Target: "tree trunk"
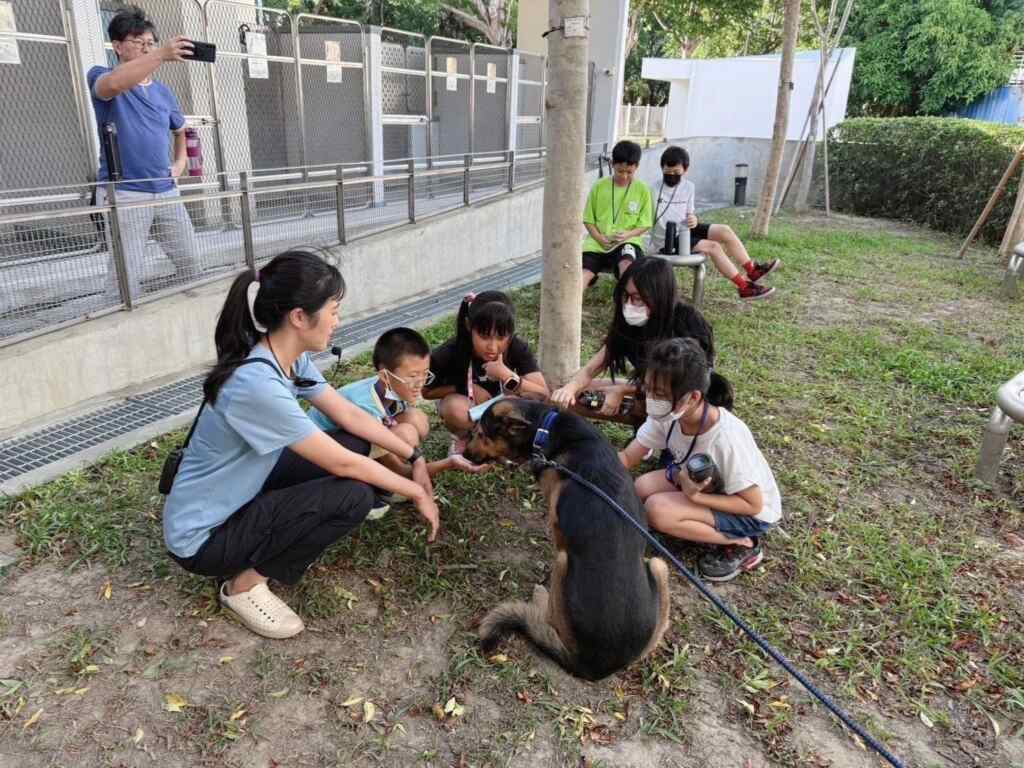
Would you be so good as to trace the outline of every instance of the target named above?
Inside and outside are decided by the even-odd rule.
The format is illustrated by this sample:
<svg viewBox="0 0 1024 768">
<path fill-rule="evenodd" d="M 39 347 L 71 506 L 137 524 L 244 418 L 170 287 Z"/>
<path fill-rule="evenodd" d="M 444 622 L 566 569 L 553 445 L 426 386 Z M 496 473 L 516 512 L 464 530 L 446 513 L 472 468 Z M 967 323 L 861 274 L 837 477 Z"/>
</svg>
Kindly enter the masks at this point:
<svg viewBox="0 0 1024 768">
<path fill-rule="evenodd" d="M 566 38 L 560 31 L 548 36 L 548 84 L 546 94 L 546 118 L 548 125 L 548 148 L 544 195 L 543 224 L 543 271 L 540 316 L 540 363 L 551 387 L 560 386 L 579 368 L 581 341 L 582 280 L 580 254 L 584 193 L 585 128 L 586 124 L 588 37 Z M 589 0 L 549 0 L 549 27 L 561 27 L 564 17 L 589 16 Z"/>
<path fill-rule="evenodd" d="M 781 169 L 783 155 L 785 147 L 792 87 L 792 76 L 797 34 L 799 30 L 801 0 L 786 0 L 783 47 L 772 143 L 766 174 L 762 187 L 759 205 L 751 234 L 756 237 L 765 236 L 768 231 Z"/>
</svg>

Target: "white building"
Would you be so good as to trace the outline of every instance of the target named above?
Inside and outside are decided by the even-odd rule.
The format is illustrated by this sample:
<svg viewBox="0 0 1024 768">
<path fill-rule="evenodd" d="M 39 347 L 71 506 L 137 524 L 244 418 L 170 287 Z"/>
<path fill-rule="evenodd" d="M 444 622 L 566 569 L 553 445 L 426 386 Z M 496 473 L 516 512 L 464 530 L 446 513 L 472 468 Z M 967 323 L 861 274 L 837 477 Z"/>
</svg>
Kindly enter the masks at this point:
<svg viewBox="0 0 1024 768">
<path fill-rule="evenodd" d="M 723 203 L 732 201 L 736 163 L 749 164 L 748 201 L 756 199 L 764 175 L 773 129 L 781 55 L 767 55 L 716 59 L 644 59 L 642 69 L 643 78 L 670 82 L 670 93 L 665 120 L 665 135 L 670 142 L 684 146 L 691 154 L 690 178 L 697 186 L 698 198 L 706 202 Z M 806 130 L 806 122 L 817 79 L 821 56 L 818 51 L 799 52 L 794 63 L 793 83 L 787 138 L 787 157 Z M 826 99 L 826 125 L 819 121 L 818 138 L 824 137 L 824 131 L 845 119 L 856 49 L 842 48 L 834 51 L 826 69 L 826 84 L 832 77 L 832 84 Z M 645 164 L 643 173 L 646 178 L 659 176 L 656 156 Z"/>
</svg>

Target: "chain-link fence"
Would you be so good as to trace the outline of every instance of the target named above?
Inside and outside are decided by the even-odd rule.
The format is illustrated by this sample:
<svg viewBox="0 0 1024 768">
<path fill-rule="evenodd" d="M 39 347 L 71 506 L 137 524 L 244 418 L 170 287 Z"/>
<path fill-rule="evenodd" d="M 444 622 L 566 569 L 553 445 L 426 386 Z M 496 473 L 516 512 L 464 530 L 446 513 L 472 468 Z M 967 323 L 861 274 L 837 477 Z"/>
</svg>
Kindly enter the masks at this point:
<svg viewBox="0 0 1024 768">
<path fill-rule="evenodd" d="M 95 183 L 97 125 L 83 70 L 103 60 L 78 47 L 73 7 L 93 5 L 72 0 L 12 0 L 16 29 L 0 29 L 0 58 L 17 56 L 20 66 L 0 66 L 0 122 L 5 140 L 0 145 L 0 345 L 221 278 L 245 264 L 259 264 L 294 243 L 336 244 L 435 215 L 538 181 L 544 176 L 544 96 L 547 64 L 542 56 L 438 37 L 434 38 L 309 14 L 294 14 L 235 0 L 137 0 L 165 40 L 179 34 L 218 46 L 215 64 L 185 63 L 162 66 L 157 76 L 176 94 L 198 150 L 187 174 L 158 195 Z M 123 0 L 98 0 L 95 28 L 104 27 L 128 3 Z M 588 168 L 595 167 L 602 150 L 589 148 Z M 106 66 L 117 64 L 111 45 L 105 41 Z"/>
</svg>

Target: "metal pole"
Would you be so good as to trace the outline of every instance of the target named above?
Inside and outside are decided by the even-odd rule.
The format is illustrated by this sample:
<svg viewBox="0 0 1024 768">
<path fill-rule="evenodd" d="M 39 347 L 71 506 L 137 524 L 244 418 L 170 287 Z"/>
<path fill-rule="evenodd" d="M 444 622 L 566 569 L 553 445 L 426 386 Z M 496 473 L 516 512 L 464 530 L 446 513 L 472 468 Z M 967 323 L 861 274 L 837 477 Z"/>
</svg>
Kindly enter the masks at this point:
<svg viewBox="0 0 1024 768">
<path fill-rule="evenodd" d="M 91 119 L 92 109 L 85 96 L 79 69 L 80 56 L 76 37 L 74 33 L 74 21 L 72 11 L 67 5 L 67 0 L 62 0 L 61 5 L 63 29 L 67 44 L 66 47 L 68 58 L 70 76 L 77 112 L 78 124 L 82 141 L 82 145 L 86 158 L 86 167 L 90 169 L 90 178 L 95 179 L 97 157 L 94 151 L 89 125 Z"/>
<path fill-rule="evenodd" d="M 248 172 L 241 170 L 239 182 L 241 194 L 240 203 L 240 210 L 242 227 L 243 247 L 245 262 L 251 269 L 255 270 L 255 255 L 253 237 L 251 188 L 249 183 Z"/>
<path fill-rule="evenodd" d="M 599 178 L 603 178 L 604 174 L 604 170 L 605 162 L 608 158 L 608 150 L 609 146 L 608 142 L 605 142 L 602 147 L 602 153 L 599 159 Z"/>
<path fill-rule="evenodd" d="M 476 73 L 475 51 L 474 46 L 470 45 L 469 66 L 470 73 L 469 88 L 469 97 L 468 150 L 471 155 L 475 150 L 475 101 Z"/>
<path fill-rule="evenodd" d="M 303 91 L 300 43 L 296 19 L 290 14 L 286 14 L 289 20 L 292 42 L 295 67 L 295 80 L 297 107 L 299 127 L 299 148 L 303 182 L 309 182 L 309 175 L 306 144 L 306 123 L 304 111 L 304 95 Z M 308 218 L 313 215 L 309 201 L 309 192 L 304 190 L 301 194 L 303 203 L 304 216 Z"/>
<path fill-rule="evenodd" d="M 214 64 L 206 64 L 205 68 L 207 73 L 208 87 L 210 95 L 210 114 L 213 119 L 214 141 L 214 152 L 218 170 L 221 191 L 225 192 L 229 191 L 229 186 L 221 128 L 221 122 L 219 111 L 218 89 Z M 221 213 L 223 226 L 225 230 L 234 228 L 229 198 L 221 198 Z M 201 6 L 201 14 L 205 40 L 211 39 L 206 3 Z"/>
<path fill-rule="evenodd" d="M 993 410 L 988 423 L 985 428 L 983 440 L 975 470 L 975 476 L 984 483 L 993 484 L 998 474 L 1001 458 L 1007 442 L 1012 421 L 997 405 Z"/>
<path fill-rule="evenodd" d="M 520 54 L 513 50 L 509 54 L 507 62 L 506 82 L 507 92 L 506 107 L 507 111 L 505 145 L 508 150 L 515 150 L 518 146 L 519 79 L 520 61 Z"/>
<path fill-rule="evenodd" d="M 411 223 L 416 223 L 415 196 L 415 159 L 411 157 L 408 161 L 408 179 L 407 183 L 408 191 L 408 216 Z"/>
<path fill-rule="evenodd" d="M 129 285 L 127 266 L 125 256 L 120 225 L 118 208 L 116 199 L 115 182 L 106 182 L 106 201 L 110 209 L 108 220 L 110 235 L 110 246 L 114 261 L 121 299 L 127 310 L 131 311 L 134 308 Z"/>
<path fill-rule="evenodd" d="M 467 153 L 464 157 L 463 188 L 463 202 L 466 207 L 470 204 L 470 195 L 471 187 L 470 170 L 472 162 L 472 155 Z"/>
<path fill-rule="evenodd" d="M 426 130 L 427 132 L 427 166 L 428 170 L 432 169 L 432 157 L 434 153 L 433 142 L 433 91 L 432 38 L 428 38 L 425 45 L 426 53 L 426 68 L 425 101 L 427 124 Z M 430 183 L 428 180 L 428 188 Z"/>
<path fill-rule="evenodd" d="M 514 149 L 507 152 L 507 157 L 509 165 L 508 170 L 508 188 L 509 192 L 514 191 L 516 176 L 515 170 L 516 152 Z"/>
<path fill-rule="evenodd" d="M 345 215 L 345 206 L 343 176 L 343 167 L 339 164 L 336 168 L 336 187 L 335 191 L 336 203 L 336 217 L 338 240 L 340 244 L 345 245 L 347 241 Z"/>
</svg>

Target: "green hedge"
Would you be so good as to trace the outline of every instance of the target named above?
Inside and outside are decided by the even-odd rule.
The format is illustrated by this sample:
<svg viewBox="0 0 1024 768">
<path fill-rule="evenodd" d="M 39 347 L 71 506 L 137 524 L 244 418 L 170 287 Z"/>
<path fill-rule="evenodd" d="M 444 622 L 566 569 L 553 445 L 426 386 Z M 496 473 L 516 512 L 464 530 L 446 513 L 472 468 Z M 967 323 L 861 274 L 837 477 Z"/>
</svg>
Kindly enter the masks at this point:
<svg viewBox="0 0 1024 768">
<path fill-rule="evenodd" d="M 860 215 L 908 220 L 956 234 L 966 234 L 976 220 L 1017 149 L 1024 141 L 1024 128 L 956 118 L 919 117 L 915 118 L 854 118 L 838 124 L 829 133 L 829 152 L 832 206 L 838 210 Z M 994 243 L 1000 242 L 1016 199 L 1018 180 L 1014 177 L 979 237 Z"/>
</svg>

